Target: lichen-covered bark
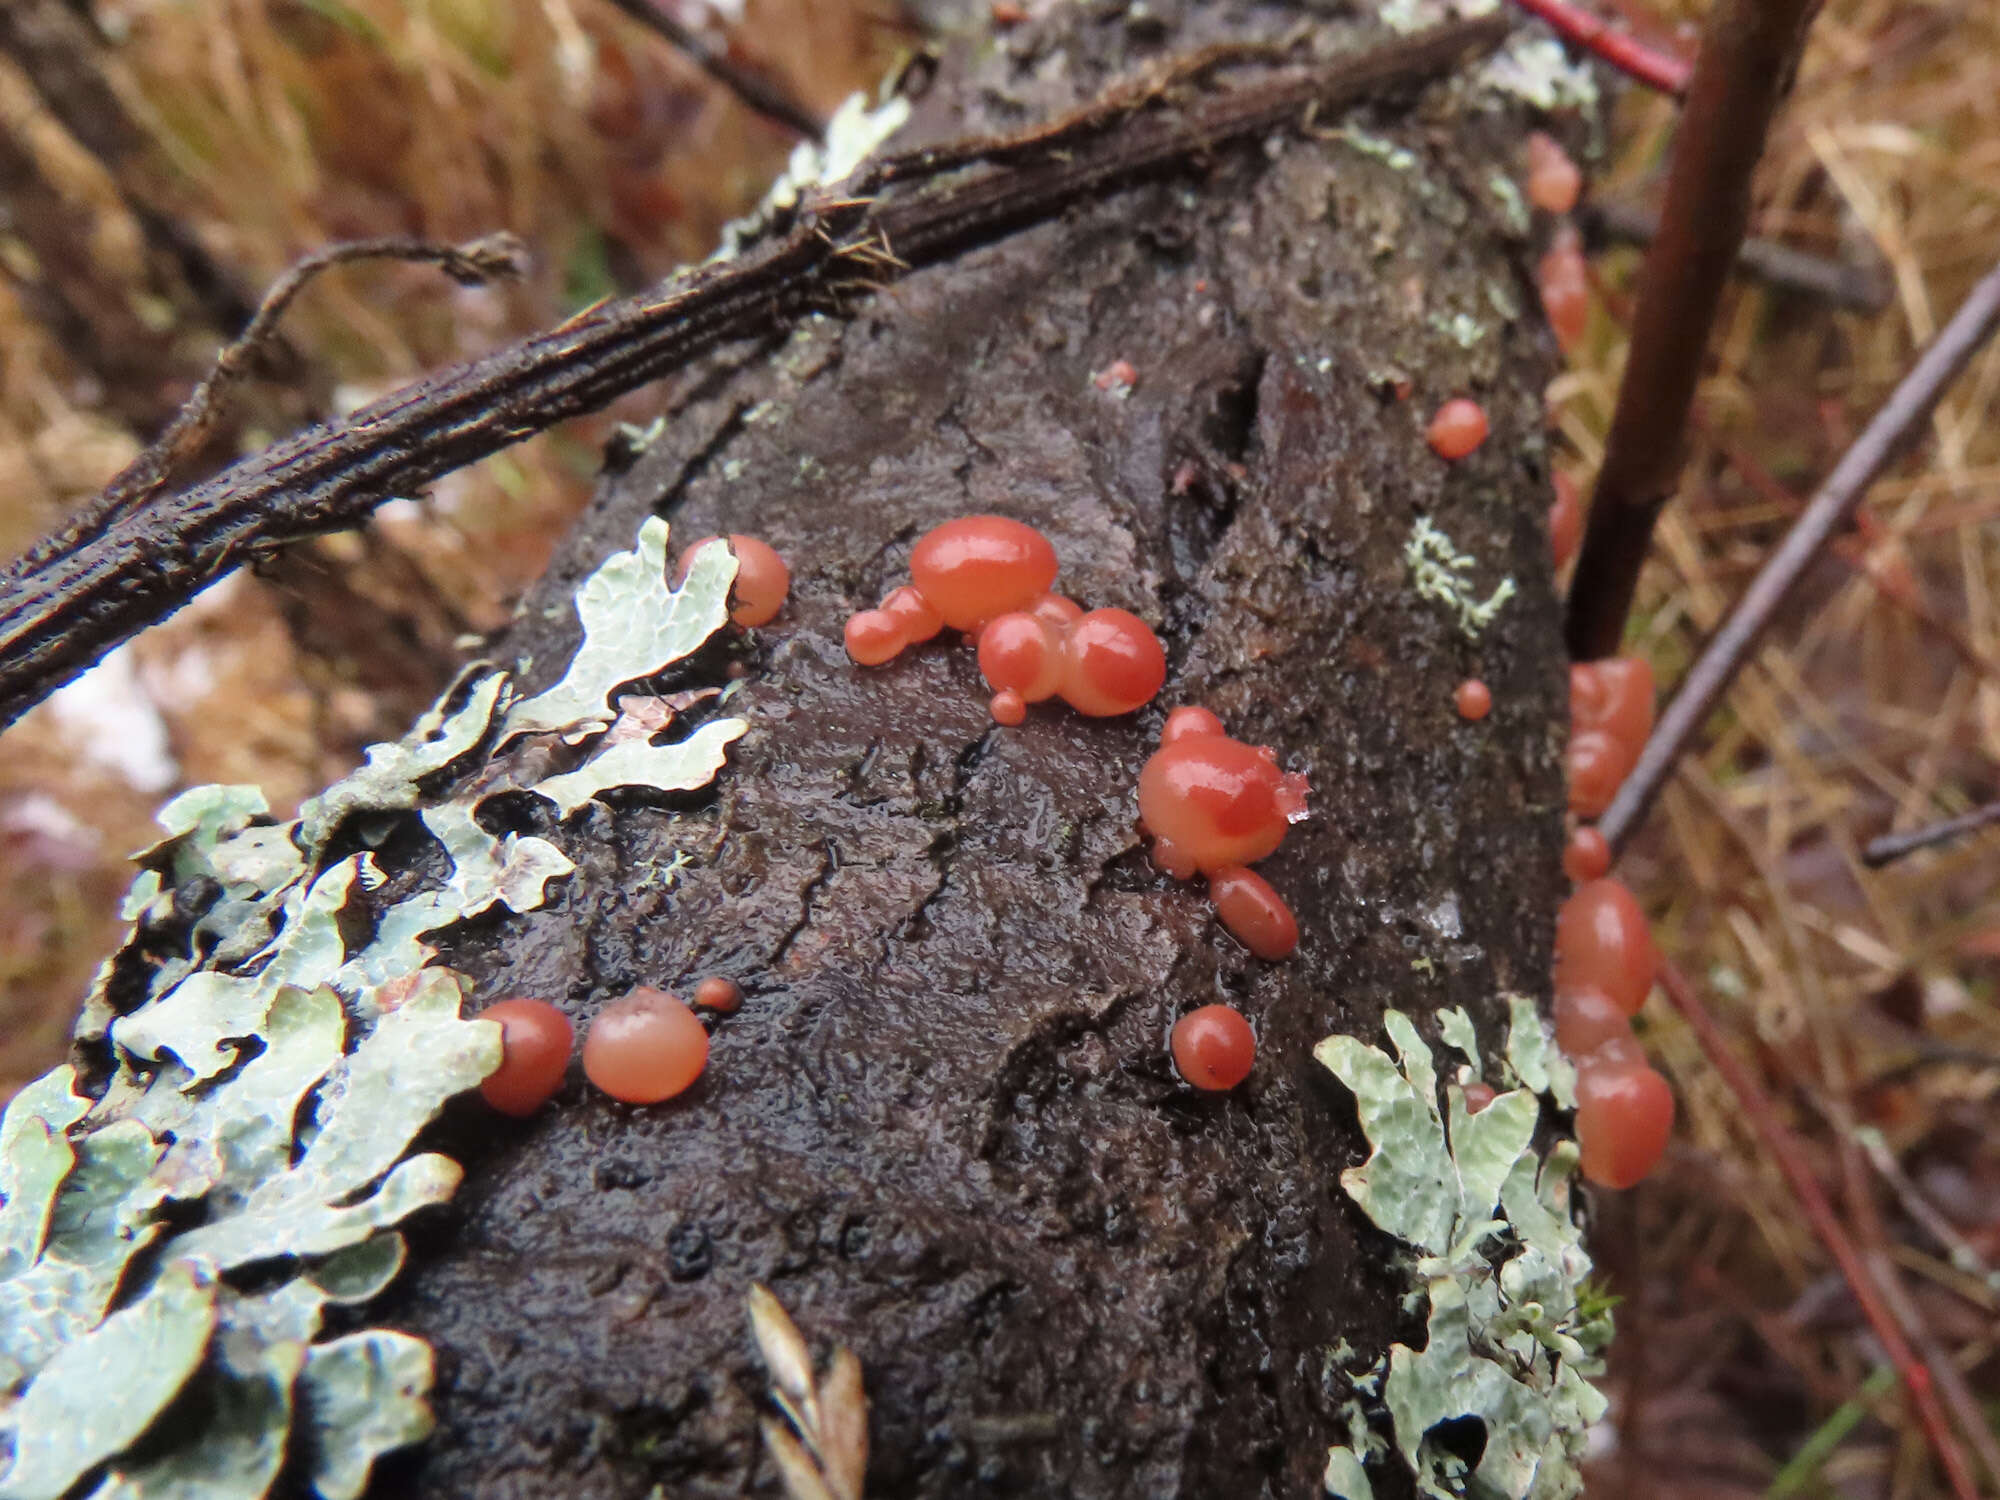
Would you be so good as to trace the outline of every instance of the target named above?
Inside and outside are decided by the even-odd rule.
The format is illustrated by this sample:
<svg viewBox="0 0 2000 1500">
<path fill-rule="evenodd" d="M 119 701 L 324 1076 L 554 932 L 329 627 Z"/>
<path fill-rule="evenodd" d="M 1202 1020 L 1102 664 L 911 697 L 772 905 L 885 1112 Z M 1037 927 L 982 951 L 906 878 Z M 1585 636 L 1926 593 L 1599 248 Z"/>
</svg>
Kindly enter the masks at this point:
<svg viewBox="0 0 2000 1500">
<path fill-rule="evenodd" d="M 1336 1340 L 1375 1350 L 1422 1327 L 1398 1306 L 1408 1275 L 1335 1180 L 1364 1154 L 1351 1105 L 1310 1052 L 1331 1031 L 1379 1039 L 1381 1011 L 1464 1004 L 1494 1041 L 1508 989 L 1541 989 L 1558 889 L 1564 675 L 1542 523 L 1548 495 L 1539 416 L 1552 357 L 1490 177 L 1507 168 L 1523 122 L 1491 99 L 1447 89 L 1418 103 L 1229 155 L 903 282 L 773 349 L 741 350 L 671 392 L 665 434 L 605 486 L 510 642 L 551 680 L 575 643 L 568 593 L 653 510 L 687 538 L 753 530 L 791 559 L 795 587 L 786 614 L 733 649 L 751 671 L 733 707 L 752 723 L 712 796 L 583 812 L 557 836 L 579 871 L 547 909 L 470 931 L 443 954 L 488 996 L 546 994 L 582 1023 L 629 987 L 732 975 L 749 1000 L 717 1028 L 709 1073 L 690 1095 L 658 1109 L 620 1107 L 573 1080 L 553 1108 L 519 1127 L 468 1113 L 450 1126 L 470 1176 L 388 1313 L 440 1350 L 439 1435 L 389 1480 L 435 1495 L 627 1497 L 778 1493 L 754 1426 L 761 1383 L 741 1308 L 751 1281 L 768 1282 L 809 1333 L 860 1353 L 873 1406 L 870 1496 L 1312 1494 L 1346 1393 L 1323 1372 Z M 840 625 L 900 579 L 915 535 L 971 510 L 1022 516 L 1052 536 L 1073 597 L 1144 614 L 1169 643 L 1170 683 L 1158 706 L 1128 721 L 1090 721 L 1050 705 L 1019 730 L 994 730 L 970 651 L 944 639 L 872 672 L 845 659 Z M 1305 939 L 1290 963 L 1257 963 L 1218 930 L 1200 890 L 1155 876 L 1137 837 L 1133 788 L 1166 706 L 1199 701 L 1312 777 L 1315 813 L 1262 869 L 1297 909 Z M 1218 38 L 1286 36 L 1302 14 L 1278 5 L 1158 5 L 1074 9 L 1060 31 L 946 62 L 911 131 L 936 137 L 1019 126 L 1154 60 Z M 1177 1014 L 1219 998 L 1250 1015 L 1262 1046 L 1251 1082 L 1227 1097 L 1196 1097 L 1173 1074 L 1165 1038 Z M 1480 593 L 1511 574 L 1520 591 L 1476 642 L 1412 589 L 1402 549 L 1423 515 L 1474 556 Z M 1494 436 L 1462 464 L 1438 461 L 1421 432 L 1442 399 L 1469 392 L 1486 403 Z M 1451 689 L 1474 674 L 1495 690 L 1491 718 L 1462 723 Z M 1090 376 L 1120 358 L 1138 371 L 1129 398 L 1097 389 Z"/>
</svg>

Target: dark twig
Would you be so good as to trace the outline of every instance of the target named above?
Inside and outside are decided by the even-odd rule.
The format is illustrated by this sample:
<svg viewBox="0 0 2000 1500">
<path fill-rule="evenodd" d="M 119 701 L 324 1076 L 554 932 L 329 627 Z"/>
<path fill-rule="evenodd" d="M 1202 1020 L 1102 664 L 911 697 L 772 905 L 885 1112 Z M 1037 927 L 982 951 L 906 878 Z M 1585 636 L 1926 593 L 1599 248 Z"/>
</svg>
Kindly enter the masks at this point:
<svg viewBox="0 0 2000 1500">
<path fill-rule="evenodd" d="M 814 142 L 823 138 L 824 121 L 778 85 L 732 63 L 723 47 L 673 16 L 659 0 L 609 0 L 620 11 L 668 41 L 751 110 Z"/>
<path fill-rule="evenodd" d="M 1736 263 L 1738 272 L 1775 289 L 1807 295 L 1850 310 L 1871 313 L 1882 311 L 1892 293 L 1887 278 L 1877 269 L 1802 251 L 1774 240 L 1752 237 L 1742 241 Z M 1589 248 L 1597 250 L 1613 242 L 1649 246 L 1658 235 L 1659 217 L 1656 211 L 1626 201 L 1591 199 L 1575 215 Z"/>
<path fill-rule="evenodd" d="M 1687 672 L 1598 827 L 1614 850 L 1620 848 L 1644 815 L 1686 745 L 1710 713 L 1763 632 L 1821 550 L 1858 507 L 1873 483 L 1926 421 L 1948 386 L 2000 324 L 2000 265 L 1980 281 L 1841 459 Z"/>
<path fill-rule="evenodd" d="M 1695 989 L 1673 963 L 1662 960 L 1658 980 L 1705 1055 L 1735 1097 L 1749 1123 L 1785 1179 L 1811 1227 L 1834 1260 L 1889 1359 L 1901 1377 L 1937 1459 L 1959 1500 L 1977 1500 L 1977 1491 L 1933 1387 L 1930 1372 L 1911 1347 L 1902 1326 L 1885 1301 L 1877 1281 L 1842 1224 L 1792 1134 L 1786 1129 L 1761 1086 L 1735 1055 Z"/>
<path fill-rule="evenodd" d="M 457 246 L 406 238 L 382 238 L 336 244 L 307 255 L 281 275 L 241 333 L 220 351 L 210 370 L 162 434 L 117 475 L 77 522 L 94 530 L 146 500 L 206 443 L 222 413 L 228 395 L 248 374 L 253 359 L 274 337 L 277 323 L 296 296 L 316 276 L 332 266 L 367 259 L 394 259 L 435 263 L 459 285 L 477 286 L 497 277 L 521 275 L 526 264 L 526 248 L 515 236 L 502 232 Z"/>
<path fill-rule="evenodd" d="M 1514 0 L 1519 8 L 1548 24 L 1556 33 L 1642 84 L 1678 98 L 1688 92 L 1691 67 L 1684 59 L 1655 50 L 1628 34 L 1613 29 L 1603 19 L 1564 0 Z"/>
<path fill-rule="evenodd" d="M 697 267 L 637 296 L 616 300 L 505 350 L 415 383 L 337 421 L 297 433 L 190 490 L 122 515 L 94 533 L 73 525 L 0 576 L 0 728 L 140 629 L 168 616 L 219 574 L 295 540 L 352 524 L 380 503 L 645 384 L 727 343 L 786 328 L 811 309 L 839 312 L 860 292 L 1050 218 L 1072 205 L 1205 157 L 1219 145 L 1263 136 L 1306 117 L 1405 90 L 1495 48 L 1508 33 L 1506 17 L 1493 14 L 1396 39 L 1382 46 L 1150 112 L 1131 114 L 1105 132 L 1095 106 L 1072 115 L 1076 147 L 1036 131 L 1047 150 L 1037 160 L 907 187 L 878 199 L 841 198 L 845 183 L 807 199 L 791 226 L 735 259 Z"/>
<path fill-rule="evenodd" d="M 1954 840 L 1980 829 L 2000 822 L 2000 802 L 1993 802 L 1965 813 L 1912 830 L 1884 835 L 1869 841 L 1862 851 L 1862 862 L 1869 867 L 1879 868 L 1921 850 Z"/>
<path fill-rule="evenodd" d="M 1675 486 L 1682 463 L 1687 418 L 1722 292 L 1748 225 L 1753 174 L 1781 94 L 1787 89 L 1817 0 L 1719 0 L 1711 13 L 1679 125 L 1657 235 L 1646 254 L 1629 352 L 1569 598 L 1567 637 L 1572 658 L 1589 661 L 1616 652 L 1656 518 Z"/>
</svg>

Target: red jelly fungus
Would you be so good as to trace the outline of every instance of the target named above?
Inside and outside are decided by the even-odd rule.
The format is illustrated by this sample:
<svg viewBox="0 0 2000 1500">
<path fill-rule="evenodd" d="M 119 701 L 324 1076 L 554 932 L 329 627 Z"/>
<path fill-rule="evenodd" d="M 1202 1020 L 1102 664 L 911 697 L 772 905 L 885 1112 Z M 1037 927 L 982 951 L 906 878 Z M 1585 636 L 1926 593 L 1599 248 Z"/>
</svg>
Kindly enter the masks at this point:
<svg viewBox="0 0 2000 1500">
<path fill-rule="evenodd" d="M 1486 717 L 1492 708 L 1492 693 L 1485 683 L 1477 679 L 1468 679 L 1460 684 L 1455 691 L 1454 700 L 1457 711 L 1462 718 L 1476 722 Z"/>
<path fill-rule="evenodd" d="M 1061 594 L 1049 593 L 1043 595 L 1028 607 L 1028 612 L 1050 624 L 1066 636 L 1070 630 L 1084 615 L 1082 608 L 1073 601 Z"/>
<path fill-rule="evenodd" d="M 1573 481 L 1561 471 L 1555 471 L 1553 485 L 1556 497 L 1549 508 L 1548 517 L 1553 566 L 1559 570 L 1574 556 L 1582 537 L 1583 517 L 1577 489 Z"/>
<path fill-rule="evenodd" d="M 708 1035 L 693 1011 L 673 995 L 643 987 L 605 1007 L 591 1024 L 582 1049 L 583 1068 L 590 1081 L 607 1095 L 627 1103 L 652 1104 L 675 1096 L 692 1086 L 705 1067 L 709 1048 Z"/>
<path fill-rule="evenodd" d="M 1529 165 L 1526 196 L 1535 207 L 1556 215 L 1567 214 L 1574 208 L 1580 196 L 1582 180 L 1581 172 L 1560 143 L 1545 133 L 1537 131 L 1530 134 L 1527 141 Z"/>
<path fill-rule="evenodd" d="M 1027 608 L 1049 590 L 1059 568 L 1053 547 L 1037 529 L 1018 521 L 989 514 L 952 520 L 930 531 L 915 544 L 911 559 L 912 582 L 948 626 L 969 632 L 998 615 Z"/>
<path fill-rule="evenodd" d="M 1473 1082 L 1465 1085 L 1462 1091 L 1468 1115 L 1477 1114 L 1489 1106 L 1496 1097 L 1496 1092 L 1491 1086 L 1481 1082 Z"/>
<path fill-rule="evenodd" d="M 519 998 L 500 1001 L 483 1011 L 480 1018 L 497 1022 L 502 1026 L 502 1060 L 499 1068 L 482 1082 L 479 1090 L 488 1104 L 498 1112 L 518 1118 L 532 1115 L 553 1096 L 564 1078 L 572 1048 L 573 1030 L 568 1017 L 555 1006 L 537 999 Z"/>
<path fill-rule="evenodd" d="M 1611 1068 L 1644 1066 L 1647 1061 L 1645 1050 L 1635 1034 L 1630 1030 L 1629 1021 L 1624 1032 L 1606 1038 L 1593 1049 L 1573 1059 L 1580 1072 Z"/>
<path fill-rule="evenodd" d="M 700 981 L 693 993 L 693 1006 L 723 1014 L 731 1014 L 740 1009 L 743 999 L 742 989 L 736 982 L 725 977 L 711 976 Z"/>
<path fill-rule="evenodd" d="M 1294 813 L 1304 813 L 1305 778 L 1281 773 L 1269 752 L 1223 736 L 1181 739 L 1158 750 L 1142 769 L 1139 781 L 1139 811 L 1146 828 L 1204 871 L 1251 863 L 1271 853 L 1281 842 Z"/>
<path fill-rule="evenodd" d="M 1583 1175 L 1598 1186 L 1614 1189 L 1630 1188 L 1647 1176 L 1660 1160 L 1671 1132 L 1675 1112 L 1672 1092 L 1663 1076 L 1642 1064 L 1583 1069 L 1578 1079 L 1576 1125 Z"/>
<path fill-rule="evenodd" d="M 848 619 L 844 629 L 844 641 L 847 652 L 854 661 L 863 666 L 880 665 L 892 660 L 908 642 L 896 617 L 881 609 L 859 611 Z"/>
<path fill-rule="evenodd" d="M 1183 880 L 1190 879 L 1199 872 L 1194 862 L 1179 846 L 1164 838 L 1155 838 L 1151 847 L 1151 859 L 1157 870 L 1171 878 Z"/>
<path fill-rule="evenodd" d="M 1563 869 L 1568 879 L 1579 884 L 1603 877 L 1611 869 L 1612 857 L 1608 842 L 1596 828 L 1582 824 L 1570 834 L 1563 856 Z"/>
<path fill-rule="evenodd" d="M 1255 1038 L 1248 1023 L 1241 1014 L 1227 1006 L 1216 1004 L 1200 1008 L 1180 1018 L 1171 1029 L 1171 1050 L 1176 1067 L 1188 1084 L 1205 1091 L 1227 1091 L 1242 1082 L 1251 1071 L 1255 1054 Z"/>
<path fill-rule="evenodd" d="M 1602 990 L 1591 985 L 1557 992 L 1552 1012 L 1558 1046 L 1571 1061 L 1580 1061 L 1611 1039 L 1632 1037 L 1630 1020 L 1626 1012 Z"/>
<path fill-rule="evenodd" d="M 1031 612 L 1009 612 L 990 620 L 979 632 L 977 646 L 979 668 L 990 687 L 997 691 L 1012 690 L 1026 703 L 1039 702 L 1053 696 L 1064 675 L 1066 663 L 1063 637 L 1059 629 Z"/>
<path fill-rule="evenodd" d="M 1450 461 L 1467 457 L 1482 444 L 1488 435 L 1488 421 L 1482 407 L 1470 399 L 1458 398 L 1445 403 L 1434 416 L 1427 432 L 1427 439 L 1434 452 Z"/>
<path fill-rule="evenodd" d="M 1571 668 L 1571 713 L 1573 729 L 1605 730 L 1637 749 L 1652 731 L 1655 689 L 1652 670 L 1643 657 L 1625 656 L 1573 664 Z"/>
<path fill-rule="evenodd" d="M 1104 717 L 1129 713 L 1151 701 L 1165 681 L 1166 661 L 1163 647 L 1149 626 L 1132 613 L 1117 609 L 1097 609 L 1084 614 L 1071 628 L 1068 639 L 1067 662 L 1060 689 L 1063 700 L 1085 716 Z"/>
<path fill-rule="evenodd" d="M 746 627 L 766 624 L 779 613 L 788 596 L 790 577 L 788 566 L 775 550 L 758 538 L 741 534 L 730 534 L 727 540 L 739 566 L 731 590 L 733 623 Z M 709 537 L 698 540 L 682 553 L 677 572 L 677 582 L 684 578 L 694 550 L 717 538 Z"/>
<path fill-rule="evenodd" d="M 1164 746 L 1185 739 L 1224 736 L 1226 732 L 1222 720 L 1210 710 L 1194 705 L 1184 705 L 1171 711 L 1167 717 L 1160 736 L 1160 744 Z"/>
<path fill-rule="evenodd" d="M 902 585 L 891 591 L 882 601 L 879 611 L 897 622 L 906 645 L 931 640 L 942 630 L 944 623 L 942 618 L 917 589 L 909 585 Z"/>
<path fill-rule="evenodd" d="M 1565 225 L 1554 238 L 1549 249 L 1538 261 L 1537 283 L 1546 316 L 1562 350 L 1567 353 L 1581 341 L 1587 329 L 1589 313 L 1589 290 L 1587 270 L 1580 239 L 1572 227 Z"/>
<path fill-rule="evenodd" d="M 994 694 L 989 701 L 989 712 L 995 722 L 1006 727 L 1016 727 L 1026 720 L 1026 701 L 1020 692 L 1010 688 Z"/>
<path fill-rule="evenodd" d="M 1579 886 L 1564 903 L 1557 917 L 1555 985 L 1558 992 L 1591 987 L 1600 988 L 1627 1016 L 1638 1013 L 1651 989 L 1658 958 L 1646 920 L 1635 898 L 1620 882 L 1606 878 Z"/>
<path fill-rule="evenodd" d="M 1596 818 L 1605 812 L 1634 764 L 1636 750 L 1604 731 L 1586 731 L 1572 735 L 1566 751 L 1569 809 L 1579 817 Z"/>
<path fill-rule="evenodd" d="M 1257 957 L 1270 961 L 1280 961 L 1292 955 L 1300 938 L 1296 918 L 1283 898 L 1258 874 L 1238 864 L 1213 870 L 1209 877 L 1209 892 L 1224 927 Z"/>
</svg>

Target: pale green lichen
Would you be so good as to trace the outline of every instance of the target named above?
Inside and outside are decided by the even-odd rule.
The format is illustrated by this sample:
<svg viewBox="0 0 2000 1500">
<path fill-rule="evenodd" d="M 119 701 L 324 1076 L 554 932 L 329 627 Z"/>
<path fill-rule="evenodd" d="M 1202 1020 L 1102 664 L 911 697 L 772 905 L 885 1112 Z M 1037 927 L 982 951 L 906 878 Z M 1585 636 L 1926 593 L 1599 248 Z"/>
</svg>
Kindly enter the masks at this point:
<svg viewBox="0 0 2000 1500">
<path fill-rule="evenodd" d="M 1476 558 L 1459 552 L 1450 537 L 1424 516 L 1418 516 L 1403 552 L 1415 592 L 1421 597 L 1450 609 L 1461 632 L 1469 639 L 1476 639 L 1517 591 L 1512 576 L 1503 578 L 1486 598 L 1480 600 L 1465 576 L 1476 567 Z"/>
<path fill-rule="evenodd" d="M 1380 1227 L 1413 1247 L 1413 1305 L 1429 1309 L 1423 1349 L 1394 1345 L 1381 1388 L 1395 1450 L 1422 1493 L 1438 1497 L 1472 1495 L 1518 1500 L 1567 1500 L 1581 1491 L 1580 1463 L 1588 1426 L 1602 1415 L 1605 1403 L 1590 1383 L 1610 1331 L 1607 1317 L 1581 1314 L 1577 1295 L 1589 1268 L 1568 1196 L 1577 1158 L 1573 1144 L 1563 1141 L 1541 1162 L 1531 1148 L 1541 1110 L 1535 1093 L 1522 1087 L 1500 1095 L 1476 1115 L 1467 1112 L 1462 1088 L 1447 1087 L 1442 1110 L 1432 1055 L 1406 1016 L 1390 1010 L 1384 1024 L 1398 1060 L 1349 1036 L 1328 1037 L 1314 1053 L 1353 1093 L 1371 1156 L 1341 1177 L 1346 1192 Z M 1326 1492 L 1353 1500 L 1373 1496 L 1366 1465 L 1384 1461 L 1374 1434 L 1351 1433 L 1349 1443 L 1331 1448 L 1324 1476 Z M 1472 1470 L 1432 1437 L 1442 1423 L 1476 1418 L 1486 1430 L 1480 1460 Z M 1451 1045 L 1467 1051 L 1469 1020 L 1461 1012 L 1445 1026 Z"/>
<path fill-rule="evenodd" d="M 1482 1072 L 1476 1032 L 1469 1014 L 1461 1007 L 1451 1007 L 1438 1011 L 1439 1032 L 1443 1041 L 1458 1050 L 1469 1060 L 1472 1079 L 1480 1078 Z"/>
<path fill-rule="evenodd" d="M 454 1192 L 461 1169 L 437 1153 L 406 1154 L 441 1106 L 499 1065 L 499 1028 L 461 1017 L 462 978 L 432 963 L 430 936 L 500 904 L 519 914 L 539 907 L 573 862 L 548 839 L 488 833 L 478 803 L 503 789 L 538 792 L 565 808 L 583 785 L 688 790 L 713 780 L 744 721 L 709 722 L 676 746 L 627 740 L 542 783 L 514 780 L 503 742 L 527 731 L 586 741 L 609 724 L 608 695 L 690 655 L 723 625 L 735 564 L 726 548 L 705 549 L 678 592 L 665 586 L 665 525 L 655 520 L 584 585 L 585 646 L 558 687 L 516 706 L 506 672 L 471 670 L 401 742 L 372 748 L 363 767 L 304 806 L 298 821 L 272 826 L 255 788 L 201 787 L 171 801 L 123 910 L 148 945 L 142 962 L 104 964 L 77 1031 L 82 1042 L 109 1042 L 115 1067 L 99 1100 L 82 1097 L 67 1065 L 24 1087 L 0 1116 L 0 1453 L 0 1500 L 55 1500 L 98 1474 L 91 1500 L 258 1500 L 295 1453 L 303 1481 L 324 1500 L 358 1497 L 378 1457 L 430 1430 L 431 1353 L 418 1339 L 367 1327 L 317 1343 L 328 1304 L 368 1302 L 404 1263 L 399 1222 Z M 435 841 L 443 866 L 422 888 L 368 911 L 390 874 L 372 852 L 330 857 L 334 834 L 351 824 L 370 842 L 395 818 L 415 818 Z M 119 1459 L 192 1380 L 204 1385 L 184 1430 L 147 1438 L 142 1462 Z M 200 877 L 217 894 L 172 955 L 159 950 L 182 921 L 171 892 Z M 256 1293 L 240 1292 L 219 1273 L 259 1267 Z"/>
<path fill-rule="evenodd" d="M 1575 1068 L 1555 1045 L 1552 1033 L 1532 997 L 1513 992 L 1505 996 L 1509 1006 L 1510 1022 L 1504 1057 L 1506 1078 L 1535 1092 L 1550 1094 L 1561 1108 L 1572 1109 L 1575 1105 Z"/>
</svg>

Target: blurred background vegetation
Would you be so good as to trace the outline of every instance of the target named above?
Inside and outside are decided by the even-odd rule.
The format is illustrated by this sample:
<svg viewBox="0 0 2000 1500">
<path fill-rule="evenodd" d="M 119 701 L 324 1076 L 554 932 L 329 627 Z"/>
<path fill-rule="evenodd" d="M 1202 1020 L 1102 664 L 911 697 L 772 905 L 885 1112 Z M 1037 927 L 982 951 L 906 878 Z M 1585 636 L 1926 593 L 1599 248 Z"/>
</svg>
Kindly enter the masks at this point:
<svg viewBox="0 0 2000 1500">
<path fill-rule="evenodd" d="M 722 224 L 752 203 L 798 140 L 610 0 L 12 0 L 12 20 L 72 22 L 88 77 L 0 54 L 0 554 L 16 553 L 102 486 L 171 414 L 263 288 L 299 255 L 335 240 L 402 234 L 455 242 L 507 228 L 531 247 L 531 274 L 490 288 L 460 289 L 425 266 L 370 264 L 330 272 L 304 293 L 212 460 L 361 402 L 438 365 L 490 350 L 708 253 Z M 1945 398 L 1927 442 L 1884 483 L 1733 691 L 1621 865 L 1669 954 L 1696 979 L 1772 1092 L 1867 1253 L 1896 1269 L 1918 1329 L 1968 1374 L 1989 1431 L 2000 1417 L 2000 915 L 1993 834 L 1871 872 L 1860 844 L 2000 795 L 2000 344 Z M 92 969 L 114 943 L 128 851 L 150 841 L 152 809 L 183 785 L 258 782 L 280 816 L 418 713 L 461 658 L 460 638 L 498 626 L 586 496 L 609 430 L 656 407 L 644 392 L 381 510 L 372 523 L 226 580 L 9 731 L 0 746 L 0 1098 L 56 1060 Z M 1745 284 L 1732 294 L 1701 397 L 1695 457 L 1658 535 L 1632 637 L 1668 687 L 1814 485 L 2000 247 L 2000 7 L 1987 0 L 1828 0 L 1760 178 L 1756 234 L 1880 271 L 1891 293 L 1874 314 Z M 1597 1197 L 1597 1243 L 1622 1326 L 1592 1493 L 1615 1496 L 1934 1495 L 1928 1453 L 1847 1291 L 1720 1083 L 1674 1017 L 1655 1002 L 1644 1030 L 1679 1093 L 1682 1120 L 1665 1169 L 1635 1192 Z M 642 0 L 817 116 L 880 77 L 918 38 L 896 0 Z M 1635 251 L 1596 258 L 1591 327 L 1547 397 L 1563 461 L 1587 494 L 1621 366 Z M 1672 102 L 1631 90 L 1590 173 L 1592 195 L 1631 204 L 1655 198 L 1675 115 Z M 1665 48 L 1685 48 L 1701 4 L 1618 0 L 1615 19 Z M 1002 25 L 1046 5 L 992 7 Z"/>
</svg>

